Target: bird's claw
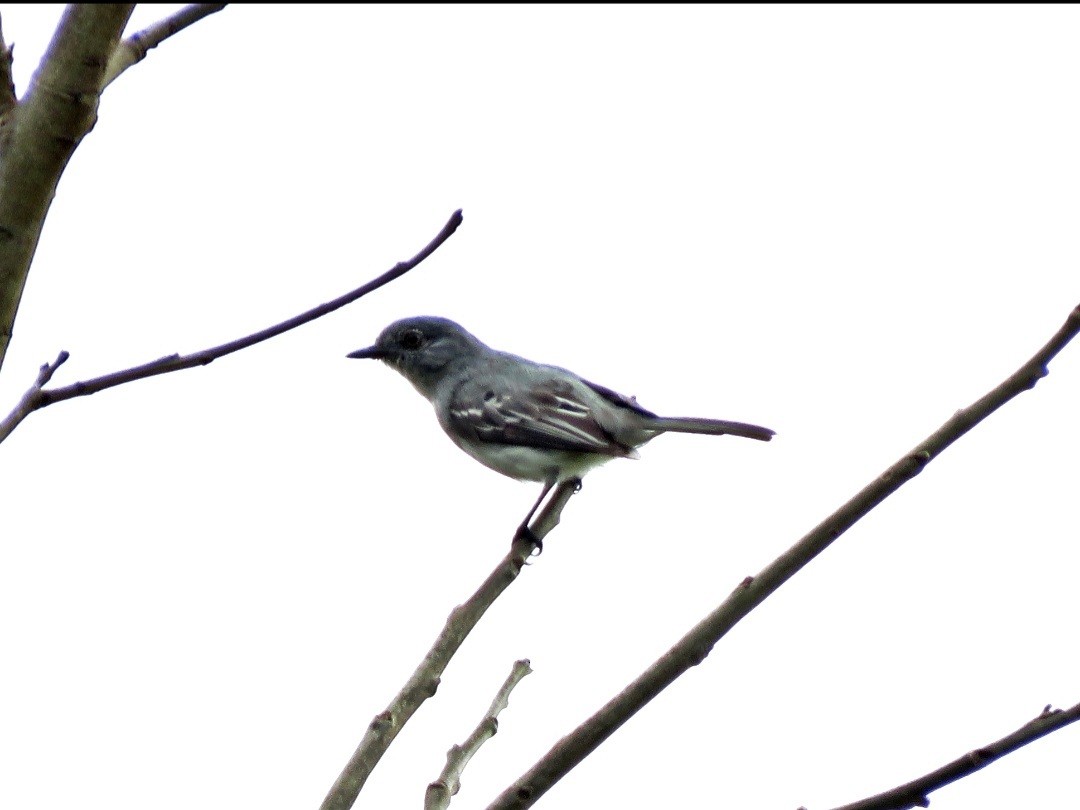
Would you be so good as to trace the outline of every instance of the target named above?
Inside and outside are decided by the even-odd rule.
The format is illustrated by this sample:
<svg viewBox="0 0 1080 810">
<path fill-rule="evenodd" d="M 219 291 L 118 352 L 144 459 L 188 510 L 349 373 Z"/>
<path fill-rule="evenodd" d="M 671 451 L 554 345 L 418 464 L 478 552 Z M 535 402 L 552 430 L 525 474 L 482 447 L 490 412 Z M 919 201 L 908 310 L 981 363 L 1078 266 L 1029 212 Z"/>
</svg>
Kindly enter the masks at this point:
<svg viewBox="0 0 1080 810">
<path fill-rule="evenodd" d="M 534 550 L 529 556 L 537 556 L 542 553 L 543 547 L 543 542 L 527 524 L 522 524 L 518 529 L 513 540 L 523 540 L 529 542 L 534 546 Z"/>
</svg>

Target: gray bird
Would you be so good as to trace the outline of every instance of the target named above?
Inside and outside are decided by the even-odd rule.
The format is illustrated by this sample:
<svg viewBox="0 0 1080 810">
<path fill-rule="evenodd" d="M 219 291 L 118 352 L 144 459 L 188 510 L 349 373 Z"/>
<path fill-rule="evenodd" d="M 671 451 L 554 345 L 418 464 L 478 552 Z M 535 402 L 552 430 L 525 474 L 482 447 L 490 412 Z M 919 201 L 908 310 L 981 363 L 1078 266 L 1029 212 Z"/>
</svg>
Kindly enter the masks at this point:
<svg viewBox="0 0 1080 810">
<path fill-rule="evenodd" d="M 401 373 L 433 406 L 440 424 L 456 445 L 484 465 L 514 479 L 544 482 L 544 490 L 522 525 L 525 532 L 533 514 L 554 484 L 580 478 L 591 468 L 614 458 L 637 458 L 636 449 L 663 432 L 727 435 L 770 441 L 775 431 L 751 424 L 702 418 L 661 417 L 643 408 L 634 399 L 586 380 L 565 369 L 541 364 L 490 348 L 452 320 L 425 316 L 402 319 L 384 329 L 373 346 L 352 352 L 347 357 L 380 359 Z"/>
</svg>

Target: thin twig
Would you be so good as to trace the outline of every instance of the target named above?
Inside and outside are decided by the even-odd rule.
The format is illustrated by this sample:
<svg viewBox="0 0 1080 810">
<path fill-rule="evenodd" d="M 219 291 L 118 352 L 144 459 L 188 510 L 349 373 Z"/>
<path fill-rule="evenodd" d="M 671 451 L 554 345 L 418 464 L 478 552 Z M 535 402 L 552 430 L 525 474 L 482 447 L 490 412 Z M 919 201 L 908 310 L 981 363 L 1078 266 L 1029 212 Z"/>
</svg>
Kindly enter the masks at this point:
<svg viewBox="0 0 1080 810">
<path fill-rule="evenodd" d="M 68 352 L 62 350 L 52 364 L 43 364 L 34 383 L 23 395 L 12 411 L 0 424 L 0 437 L 5 437 L 11 430 L 37 407 L 37 402 L 40 397 L 41 389 L 52 377 L 55 372 L 70 356 Z"/>
<path fill-rule="evenodd" d="M 530 807 L 559 780 L 640 709 L 688 669 L 704 661 L 717 641 L 760 603 L 858 521 L 919 472 L 950 445 L 1019 393 L 1030 389 L 1048 373 L 1047 365 L 1080 331 L 1080 306 L 1076 307 L 1053 338 L 1014 374 L 972 405 L 957 412 L 935 432 L 754 577 L 747 577 L 730 596 L 617 696 L 558 743 L 490 805 L 488 810 Z"/>
<path fill-rule="evenodd" d="M 462 222 L 462 213 L 459 208 L 450 218 L 436 237 L 416 255 L 407 261 L 400 262 L 387 272 L 352 291 L 278 324 L 224 344 L 186 355 L 173 354 L 141 365 L 59 388 L 44 390 L 36 384 L 26 393 L 20 403 L 0 424 L 0 443 L 4 440 L 24 418 L 34 411 L 64 400 L 90 395 L 109 388 L 149 377 L 208 364 L 221 357 L 249 347 L 291 330 L 336 310 L 391 282 L 411 270 L 429 256 L 451 236 Z"/>
<path fill-rule="evenodd" d="M 425 810 L 445 810 L 449 807 L 452 797 L 459 792 L 461 775 L 467 765 L 483 744 L 498 732 L 498 715 L 507 707 L 510 693 L 525 676 L 531 673 L 530 663 L 526 658 L 515 662 L 509 675 L 503 684 L 485 715 L 463 744 L 453 745 L 447 753 L 447 762 L 438 779 L 428 785 L 425 796 Z"/>
<path fill-rule="evenodd" d="M 166 39 L 182 31 L 202 19 L 223 9 L 227 4 L 192 4 L 119 42 L 113 51 L 107 64 L 102 88 L 107 86 L 126 70 L 144 59 L 150 50 L 158 46 Z"/>
<path fill-rule="evenodd" d="M 1080 703 L 1066 710 L 1056 709 L 1046 706 L 1040 715 L 1015 731 L 999 740 L 974 750 L 938 769 L 903 785 L 882 793 L 835 809 L 840 810 L 909 810 L 916 807 L 928 807 L 929 801 L 928 794 L 977 771 L 1006 755 L 1036 740 L 1070 724 L 1080 720 Z"/>
<path fill-rule="evenodd" d="M 535 549 L 534 544 L 520 533 L 513 541 L 510 550 L 471 597 L 451 612 L 443 629 L 411 677 L 387 708 L 371 721 L 361 742 L 322 803 L 321 810 L 347 810 L 351 808 L 370 774 L 397 735 L 423 702 L 435 694 L 442 674 L 452 657 L 494 601 L 516 578 Z M 530 525 L 533 536 L 541 540 L 558 524 L 561 511 L 577 489 L 577 482 L 563 482 Z"/>
</svg>

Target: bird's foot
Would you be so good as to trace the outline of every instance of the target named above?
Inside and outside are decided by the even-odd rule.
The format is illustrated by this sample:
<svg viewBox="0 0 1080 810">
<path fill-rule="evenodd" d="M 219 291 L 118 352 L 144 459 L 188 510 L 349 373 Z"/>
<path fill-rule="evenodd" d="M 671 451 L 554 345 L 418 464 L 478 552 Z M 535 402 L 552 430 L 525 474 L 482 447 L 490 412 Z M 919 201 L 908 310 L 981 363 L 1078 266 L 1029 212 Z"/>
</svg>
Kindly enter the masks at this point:
<svg viewBox="0 0 1080 810">
<path fill-rule="evenodd" d="M 537 556 L 542 553 L 543 547 L 543 542 L 528 525 L 527 523 L 523 523 L 518 529 L 514 537 L 514 541 L 523 540 L 532 544 L 534 549 L 530 556 Z"/>
</svg>

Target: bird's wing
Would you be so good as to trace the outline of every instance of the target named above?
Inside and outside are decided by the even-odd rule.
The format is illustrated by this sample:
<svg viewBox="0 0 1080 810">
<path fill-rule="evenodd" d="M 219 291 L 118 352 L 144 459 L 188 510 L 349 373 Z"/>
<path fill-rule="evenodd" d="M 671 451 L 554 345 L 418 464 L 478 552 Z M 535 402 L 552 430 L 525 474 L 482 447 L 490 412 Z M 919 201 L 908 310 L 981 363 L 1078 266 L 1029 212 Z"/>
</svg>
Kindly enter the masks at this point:
<svg viewBox="0 0 1080 810">
<path fill-rule="evenodd" d="M 636 398 L 632 396 L 629 397 L 604 386 L 582 379 L 582 382 L 610 403 L 622 408 L 624 408 L 646 417 L 656 417 L 656 414 L 640 406 L 637 402 Z"/>
<path fill-rule="evenodd" d="M 475 441 L 561 451 L 591 453 L 620 457 L 635 456 L 634 448 L 622 445 L 597 421 L 591 404 L 592 392 L 583 385 L 560 375 L 535 374 L 517 384 L 508 382 L 505 376 L 492 377 L 486 385 L 471 381 L 459 386 L 449 401 L 449 419 L 457 431 Z"/>
</svg>

